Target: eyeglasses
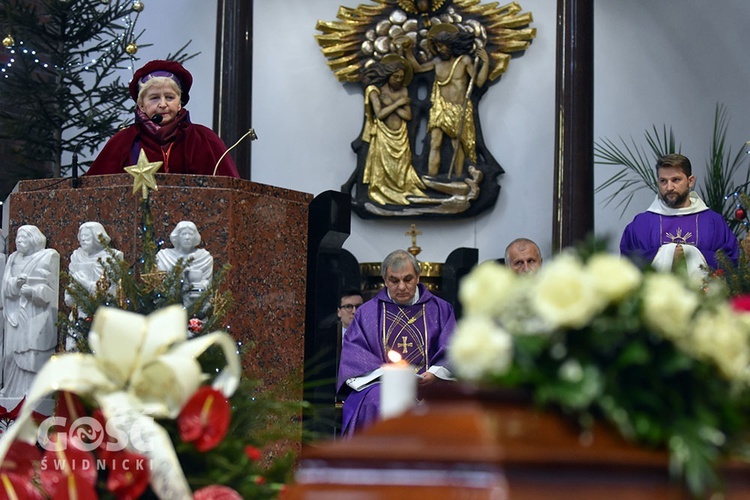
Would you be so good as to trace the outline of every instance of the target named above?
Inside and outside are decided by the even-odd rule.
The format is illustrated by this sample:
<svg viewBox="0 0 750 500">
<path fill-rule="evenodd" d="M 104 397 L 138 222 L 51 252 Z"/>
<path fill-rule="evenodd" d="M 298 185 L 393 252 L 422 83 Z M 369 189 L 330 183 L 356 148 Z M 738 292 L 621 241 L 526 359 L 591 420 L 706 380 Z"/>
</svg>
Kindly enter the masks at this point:
<svg viewBox="0 0 750 500">
<path fill-rule="evenodd" d="M 347 311 L 351 311 L 361 306 L 362 305 L 349 304 L 345 304 L 338 307 L 341 309 L 343 309 Z"/>
</svg>

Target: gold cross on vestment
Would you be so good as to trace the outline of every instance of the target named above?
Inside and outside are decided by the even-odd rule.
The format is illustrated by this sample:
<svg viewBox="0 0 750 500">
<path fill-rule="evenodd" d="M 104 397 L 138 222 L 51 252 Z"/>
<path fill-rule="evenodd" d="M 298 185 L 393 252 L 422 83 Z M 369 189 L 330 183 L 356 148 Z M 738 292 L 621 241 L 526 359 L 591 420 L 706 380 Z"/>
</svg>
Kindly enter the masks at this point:
<svg viewBox="0 0 750 500">
<path fill-rule="evenodd" d="M 397 347 L 402 348 L 403 348 L 402 353 L 407 355 L 408 351 L 408 347 L 413 347 L 413 343 L 409 342 L 407 344 L 407 338 L 406 336 L 402 336 L 403 342 L 401 343 L 397 343 Z"/>
</svg>

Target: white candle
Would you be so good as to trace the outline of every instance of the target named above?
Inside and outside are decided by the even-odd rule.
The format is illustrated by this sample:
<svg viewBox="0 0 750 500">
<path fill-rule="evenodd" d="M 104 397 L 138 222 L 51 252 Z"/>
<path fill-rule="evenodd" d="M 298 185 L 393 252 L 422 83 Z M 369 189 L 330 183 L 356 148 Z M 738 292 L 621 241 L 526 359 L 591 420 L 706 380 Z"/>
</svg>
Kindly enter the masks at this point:
<svg viewBox="0 0 750 500">
<path fill-rule="evenodd" d="M 417 377 L 412 366 L 402 360 L 392 363 L 387 363 L 382 366 L 383 372 L 381 376 L 380 415 L 381 420 L 396 417 L 415 405 L 417 392 Z M 399 354 L 391 352 L 388 356 L 392 358 L 391 353 L 396 354 L 400 360 Z"/>
</svg>

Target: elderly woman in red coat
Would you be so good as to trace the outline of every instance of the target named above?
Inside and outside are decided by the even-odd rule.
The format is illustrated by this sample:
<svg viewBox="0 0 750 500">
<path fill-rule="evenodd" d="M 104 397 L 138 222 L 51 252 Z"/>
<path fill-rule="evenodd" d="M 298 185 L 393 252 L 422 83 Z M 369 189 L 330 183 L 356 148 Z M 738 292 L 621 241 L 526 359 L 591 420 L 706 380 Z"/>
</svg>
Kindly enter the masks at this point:
<svg viewBox="0 0 750 500">
<path fill-rule="evenodd" d="M 154 60 L 137 70 L 129 86 L 130 94 L 137 104 L 134 124 L 116 134 L 110 139 L 92 164 L 86 175 L 99 175 L 124 173 L 124 167 L 136 164 L 142 148 L 150 162 L 164 161 L 160 173 L 207 175 L 217 175 L 239 178 L 239 174 L 230 155 L 225 155 L 215 170 L 216 164 L 227 149 L 221 139 L 209 128 L 191 122 L 188 111 L 182 107 L 189 101 L 189 92 L 193 79 L 191 74 L 179 63 L 172 61 Z"/>
</svg>

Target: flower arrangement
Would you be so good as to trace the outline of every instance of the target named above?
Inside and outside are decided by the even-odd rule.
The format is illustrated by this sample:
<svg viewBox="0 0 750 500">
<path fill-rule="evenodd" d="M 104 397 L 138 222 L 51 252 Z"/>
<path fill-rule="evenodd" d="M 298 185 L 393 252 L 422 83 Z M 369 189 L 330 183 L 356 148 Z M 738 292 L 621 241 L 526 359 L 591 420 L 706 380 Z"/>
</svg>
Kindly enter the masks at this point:
<svg viewBox="0 0 750 500">
<path fill-rule="evenodd" d="M 690 491 L 697 495 L 721 487 L 716 465 L 727 456 L 745 458 L 750 401 L 750 313 L 742 309 L 743 299 L 729 300 L 726 287 L 715 280 L 698 287 L 675 274 L 643 272 L 625 259 L 599 252 L 586 256 L 573 252 L 561 254 L 534 275 L 518 276 L 494 261 L 479 265 L 462 281 L 459 293 L 465 317 L 460 320 L 448 352 L 460 379 L 527 389 L 539 405 L 556 408 L 576 418 L 583 427 L 600 417 L 611 423 L 625 438 L 641 444 L 669 450 L 671 473 L 683 479 Z"/>
<path fill-rule="evenodd" d="M 222 331 L 187 339 L 187 312 L 179 305 L 172 305 L 145 316 L 113 308 L 100 308 L 93 320 L 89 337 L 92 353 L 68 353 L 53 357 L 38 374 L 24 402 L 5 416 L 15 421 L 5 431 L 0 442 L 0 498 L 182 498 L 213 499 L 272 498 L 280 492 L 292 463 L 276 462 L 275 469 L 262 463 L 261 444 L 241 424 L 255 408 L 248 407 L 251 398 L 231 405 L 229 398 L 238 388 L 241 369 L 234 340 Z M 54 394 L 58 396 L 55 414 L 49 418 L 32 412 L 38 403 Z M 208 357 L 208 366 L 221 362 L 207 370 L 199 363 Z"/>
</svg>

